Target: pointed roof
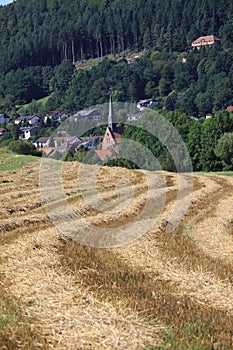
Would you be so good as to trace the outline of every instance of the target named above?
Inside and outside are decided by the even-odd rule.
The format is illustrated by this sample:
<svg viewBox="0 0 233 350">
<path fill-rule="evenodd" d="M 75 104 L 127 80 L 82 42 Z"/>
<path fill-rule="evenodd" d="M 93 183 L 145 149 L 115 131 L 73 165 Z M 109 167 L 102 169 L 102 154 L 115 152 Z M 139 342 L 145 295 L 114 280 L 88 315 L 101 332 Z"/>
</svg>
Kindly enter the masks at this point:
<svg viewBox="0 0 233 350">
<path fill-rule="evenodd" d="M 110 128 L 113 132 L 113 116 L 112 101 L 112 97 L 110 94 L 109 103 L 109 109 L 108 120 L 108 124 L 109 130 Z"/>
</svg>

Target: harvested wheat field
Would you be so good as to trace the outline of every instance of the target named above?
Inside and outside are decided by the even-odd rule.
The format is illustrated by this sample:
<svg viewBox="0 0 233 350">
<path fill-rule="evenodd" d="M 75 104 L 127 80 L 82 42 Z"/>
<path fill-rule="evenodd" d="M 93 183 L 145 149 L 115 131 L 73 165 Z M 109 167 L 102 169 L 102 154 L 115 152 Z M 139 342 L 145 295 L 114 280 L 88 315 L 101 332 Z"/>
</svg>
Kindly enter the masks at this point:
<svg viewBox="0 0 233 350">
<path fill-rule="evenodd" d="M 163 172 L 150 174 L 139 170 L 128 170 L 121 168 L 100 168 L 96 188 L 106 206 L 102 211 L 92 207 L 85 200 L 83 193 L 89 192 L 91 198 L 97 195 L 89 186 L 88 174 L 81 192 L 77 179 L 78 163 L 64 163 L 62 167 L 63 192 L 70 208 L 81 215 L 84 221 L 97 228 L 115 229 L 139 217 L 148 195 L 148 175 L 152 179 L 149 196 L 164 195 L 165 199 L 156 221 L 142 236 L 123 246 L 119 244 L 113 248 L 99 248 L 82 245 L 79 241 L 64 235 L 50 218 L 42 201 L 40 187 L 40 160 L 7 154 L 0 154 L 1 206 L 0 239 L 1 246 L 0 255 L 0 349 L 133 349 L 233 349 L 233 199 L 232 195 L 233 177 L 210 175 L 193 175 L 193 187 L 189 209 L 178 225 L 169 233 L 167 228 L 179 192 L 177 174 Z M 52 198 L 54 207 L 59 208 L 60 202 Z M 143 226 L 139 219 L 136 224 L 139 228 Z M 119 190 L 124 206 L 118 199 Z M 180 202 L 185 201 L 185 190 Z M 89 165 L 88 172 L 96 167 Z M 149 215 L 153 214 L 152 206 Z"/>
</svg>

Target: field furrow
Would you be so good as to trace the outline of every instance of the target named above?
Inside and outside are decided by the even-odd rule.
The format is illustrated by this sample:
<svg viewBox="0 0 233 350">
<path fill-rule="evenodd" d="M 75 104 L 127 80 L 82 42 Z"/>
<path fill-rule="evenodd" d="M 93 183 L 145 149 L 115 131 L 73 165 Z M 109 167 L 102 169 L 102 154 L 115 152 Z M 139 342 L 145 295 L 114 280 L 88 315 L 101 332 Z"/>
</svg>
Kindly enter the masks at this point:
<svg viewBox="0 0 233 350">
<path fill-rule="evenodd" d="M 189 200 L 188 177 L 183 175 L 181 186 L 179 176 L 163 172 L 151 173 L 138 170 L 131 171 L 120 168 L 99 168 L 95 187 L 88 174 L 97 170 L 96 166 L 88 166 L 82 174 L 82 182 L 76 177 L 81 167 L 76 163 L 65 163 L 62 170 L 64 197 L 68 206 L 92 227 L 116 230 L 136 220 L 139 229 L 144 225 L 145 219 L 140 216 L 148 202 L 148 218 L 158 217 L 143 236 L 128 245 L 112 249 L 105 249 L 86 247 L 63 235 L 49 217 L 40 194 L 39 173 L 39 163 L 25 166 L 18 171 L 7 170 L 1 173 L 0 242 L 2 246 L 0 253 L 0 283 L 3 291 L 0 297 L 0 305 L 6 326 L 2 326 L 0 316 L 0 348 L 15 349 L 152 349 L 161 346 L 161 349 L 228 349 L 232 348 L 233 310 L 233 298 L 232 201 L 233 178 L 211 175 L 194 175 L 189 207 L 178 226 L 172 225 L 174 210 Z M 50 205 L 58 210 L 61 220 L 67 219 L 62 211 L 64 202 L 58 192 L 53 194 Z M 12 315 L 7 318 L 5 300 L 10 300 L 11 314 L 20 315 L 12 324 Z M 171 334 L 163 341 L 164 333 Z"/>
</svg>

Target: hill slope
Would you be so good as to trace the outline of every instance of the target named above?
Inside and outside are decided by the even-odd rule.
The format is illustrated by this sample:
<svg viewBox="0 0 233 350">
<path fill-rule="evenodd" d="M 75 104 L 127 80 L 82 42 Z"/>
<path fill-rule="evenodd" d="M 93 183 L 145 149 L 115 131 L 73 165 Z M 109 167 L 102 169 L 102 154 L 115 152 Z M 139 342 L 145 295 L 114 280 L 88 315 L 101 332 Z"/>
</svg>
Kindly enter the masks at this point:
<svg viewBox="0 0 233 350">
<path fill-rule="evenodd" d="M 128 246 L 106 250 L 85 247 L 68 239 L 60 233 L 48 218 L 41 201 L 39 185 L 39 164 L 24 166 L 18 171 L 8 170 L 1 172 L 1 229 L 0 242 L 2 247 L 0 255 L 1 291 L 0 305 L 1 309 L 0 346 L 12 349 L 18 347 L 30 349 L 52 348 L 61 349 L 117 349 L 125 347 L 132 349 L 154 349 L 160 344 L 163 348 L 181 349 L 206 348 L 231 348 L 232 344 L 231 332 L 232 328 L 233 297 L 232 274 L 232 214 L 229 210 L 232 206 L 232 194 L 233 178 L 229 177 L 209 175 L 194 175 L 194 187 L 191 206 L 188 213 L 177 230 L 168 235 L 164 230 L 177 197 L 177 175 L 163 172 L 166 182 L 166 203 L 157 223 L 141 238 Z M 106 202 L 110 203 L 116 199 L 115 183 L 120 181 L 126 192 L 131 193 L 129 182 L 133 182 L 137 192 L 127 216 L 115 216 L 118 225 L 138 214 L 136 204 L 147 195 L 147 172 L 104 167 L 99 173 L 99 189 Z M 65 163 L 63 171 L 64 190 L 70 205 L 87 219 L 107 227 L 111 223 L 106 220 L 106 215 L 96 215 L 83 200 L 76 183 L 77 163 Z M 155 187 L 158 173 L 154 173 Z"/>
<path fill-rule="evenodd" d="M 231 68 L 232 57 L 233 6 L 231 1 L 180 1 L 122 0 L 68 0 L 64 1 L 60 0 L 16 0 L 11 4 L 0 8 L 0 109 L 6 113 L 15 113 L 15 105 L 21 105 L 53 94 L 46 105 L 47 110 L 64 109 L 73 111 L 91 104 L 104 102 L 110 90 L 114 92 L 114 99 L 121 101 L 129 100 L 133 101 L 154 96 L 166 97 L 175 90 L 175 94 L 171 95 L 166 102 L 166 109 L 173 110 L 177 92 L 181 100 L 178 107 L 187 111 L 191 114 L 202 113 L 210 113 L 213 108 L 217 110 L 226 107 L 232 103 Z M 153 67 L 145 66 L 136 76 L 122 64 L 111 77 L 102 70 L 103 80 L 92 82 L 94 97 L 87 98 L 86 80 L 90 81 L 92 76 L 79 75 L 77 79 L 85 82 L 81 90 L 84 97 L 79 98 L 79 82 L 71 82 L 73 76 L 73 64 L 95 58 L 102 58 L 107 55 L 116 56 L 120 53 L 148 51 L 152 48 L 157 51 L 153 54 Z M 200 56 L 189 54 L 192 41 L 200 36 L 211 34 L 221 37 L 221 51 L 218 44 L 217 49 L 209 52 L 204 50 Z M 33 103 L 33 113 L 39 113 L 45 110 L 42 105 Z M 182 58 L 187 59 L 185 66 L 182 62 Z M 125 82 L 131 79 L 125 88 Z M 143 66 L 143 59 L 138 66 Z M 123 71 L 123 76 L 117 70 Z M 118 80 L 115 84 L 116 73 Z"/>
<path fill-rule="evenodd" d="M 231 1 L 219 1 L 209 0 L 204 2 L 198 1 L 164 1 L 138 0 L 134 1 L 110 0 L 95 0 L 91 1 L 79 0 L 33 0 L 29 2 L 25 0 L 17 0 L 8 6 L 0 8 L 0 47 L 1 51 L 0 70 L 4 72 L 14 69 L 38 65 L 42 66 L 59 64 L 64 59 L 70 59 L 74 61 L 81 58 L 102 56 L 108 53 L 116 53 L 129 48 L 139 49 L 152 47 L 163 48 L 169 51 L 184 51 L 197 36 L 209 34 L 221 35 L 224 45 L 232 45 L 232 20 L 233 6 Z"/>
</svg>

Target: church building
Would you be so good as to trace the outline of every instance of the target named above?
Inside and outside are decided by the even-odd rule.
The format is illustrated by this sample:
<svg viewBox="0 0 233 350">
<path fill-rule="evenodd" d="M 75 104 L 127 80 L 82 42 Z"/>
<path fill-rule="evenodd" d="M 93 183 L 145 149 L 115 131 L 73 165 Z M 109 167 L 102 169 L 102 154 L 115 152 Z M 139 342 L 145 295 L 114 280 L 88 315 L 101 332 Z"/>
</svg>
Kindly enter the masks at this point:
<svg viewBox="0 0 233 350">
<path fill-rule="evenodd" d="M 112 103 L 112 97 L 110 96 L 109 106 L 108 123 L 105 133 L 103 137 L 102 148 L 101 150 L 97 150 L 95 151 L 99 158 L 103 161 L 104 161 L 108 158 L 113 158 L 117 156 L 113 155 L 119 152 L 119 144 L 120 144 L 123 131 L 123 128 L 119 128 L 117 127 Z"/>
</svg>

